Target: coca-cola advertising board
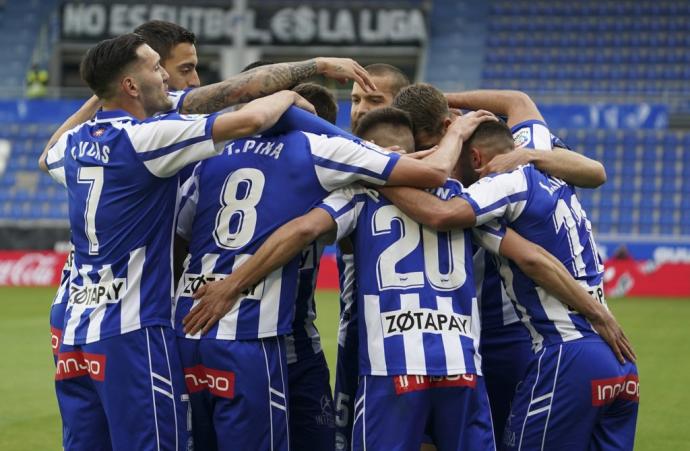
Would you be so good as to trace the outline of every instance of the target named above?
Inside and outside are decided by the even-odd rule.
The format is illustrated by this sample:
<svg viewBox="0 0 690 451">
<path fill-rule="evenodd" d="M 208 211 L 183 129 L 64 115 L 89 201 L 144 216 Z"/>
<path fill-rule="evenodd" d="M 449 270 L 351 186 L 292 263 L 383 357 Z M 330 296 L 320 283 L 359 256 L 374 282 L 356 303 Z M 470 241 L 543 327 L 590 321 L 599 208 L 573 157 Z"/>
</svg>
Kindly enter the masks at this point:
<svg viewBox="0 0 690 451">
<path fill-rule="evenodd" d="M 49 251 L 0 251 L 0 286 L 56 286 L 60 284 L 61 272 L 68 254 Z"/>
</svg>

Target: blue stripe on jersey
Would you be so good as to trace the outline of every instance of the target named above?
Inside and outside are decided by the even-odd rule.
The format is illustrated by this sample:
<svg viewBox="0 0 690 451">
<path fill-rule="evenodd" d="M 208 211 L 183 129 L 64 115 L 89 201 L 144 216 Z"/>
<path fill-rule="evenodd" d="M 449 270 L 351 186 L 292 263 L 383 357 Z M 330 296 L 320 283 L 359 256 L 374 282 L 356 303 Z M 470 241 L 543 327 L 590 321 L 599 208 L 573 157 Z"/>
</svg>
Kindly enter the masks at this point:
<svg viewBox="0 0 690 451">
<path fill-rule="evenodd" d="M 52 163 L 47 164 L 48 169 L 51 170 L 59 168 L 64 166 L 65 162 L 65 159 L 63 158 L 60 159 Z"/>
<path fill-rule="evenodd" d="M 380 174 L 374 171 L 368 169 L 347 164 L 333 161 L 322 157 L 314 156 L 314 161 L 316 165 L 327 168 L 345 172 L 349 172 L 363 175 L 374 178 L 378 180 L 387 180 L 399 156 L 398 154 L 392 152 L 391 157 L 389 162 L 382 173 Z"/>
<path fill-rule="evenodd" d="M 293 324 L 292 342 L 288 346 L 288 363 L 290 364 L 311 356 L 321 351 L 320 337 L 314 322 L 317 315 L 314 296 L 320 261 L 323 251 L 323 245 L 315 241 L 302 252 L 300 264 Z"/>
<path fill-rule="evenodd" d="M 487 206 L 480 208 L 477 210 L 475 209 L 476 216 L 480 216 L 487 213 L 497 209 L 507 204 L 522 201 L 527 199 L 528 195 L 528 191 L 524 191 L 519 193 L 514 194 L 501 199 Z M 477 205 L 475 201 L 470 202 L 473 206 Z"/>
</svg>

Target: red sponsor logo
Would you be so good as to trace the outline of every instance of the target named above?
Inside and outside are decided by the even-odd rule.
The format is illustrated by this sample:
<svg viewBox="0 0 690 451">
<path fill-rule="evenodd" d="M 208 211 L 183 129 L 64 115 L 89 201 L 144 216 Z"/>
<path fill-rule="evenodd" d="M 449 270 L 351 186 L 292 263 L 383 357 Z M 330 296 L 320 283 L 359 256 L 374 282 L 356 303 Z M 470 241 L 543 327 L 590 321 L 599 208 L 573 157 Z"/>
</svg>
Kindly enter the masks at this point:
<svg viewBox="0 0 690 451">
<path fill-rule="evenodd" d="M 633 374 L 614 378 L 603 379 L 599 379 L 591 381 L 592 393 L 592 406 L 600 406 L 611 403 L 618 399 L 622 399 L 635 402 L 639 402 L 639 380 L 637 375 Z"/>
<path fill-rule="evenodd" d="M 46 286 L 59 284 L 62 267 L 65 260 L 65 254 L 52 252 L 31 252 L 10 251 L 6 252 L 0 252 L 0 286 Z"/>
<path fill-rule="evenodd" d="M 433 388 L 456 387 L 468 387 L 473 389 L 476 387 L 477 377 L 475 374 L 459 374 L 461 375 L 439 376 L 409 375 L 400 375 L 394 377 L 395 390 L 398 395 L 421 390 L 425 390 Z"/>
<path fill-rule="evenodd" d="M 54 355 L 58 355 L 58 352 L 62 337 L 62 330 L 52 327 L 51 328 L 51 345 L 52 351 Z"/>
<path fill-rule="evenodd" d="M 56 373 L 55 380 L 60 380 L 89 375 L 91 379 L 98 381 L 104 381 L 105 377 L 105 372 L 106 356 L 102 354 L 94 354 L 78 351 L 58 353 L 58 359 L 56 367 Z"/>
<path fill-rule="evenodd" d="M 189 393 L 194 393 L 208 389 L 213 395 L 230 399 L 234 397 L 235 376 L 233 372 L 217 370 L 206 367 L 202 365 L 195 365 L 197 366 L 185 368 L 184 371 L 186 385 Z"/>
</svg>

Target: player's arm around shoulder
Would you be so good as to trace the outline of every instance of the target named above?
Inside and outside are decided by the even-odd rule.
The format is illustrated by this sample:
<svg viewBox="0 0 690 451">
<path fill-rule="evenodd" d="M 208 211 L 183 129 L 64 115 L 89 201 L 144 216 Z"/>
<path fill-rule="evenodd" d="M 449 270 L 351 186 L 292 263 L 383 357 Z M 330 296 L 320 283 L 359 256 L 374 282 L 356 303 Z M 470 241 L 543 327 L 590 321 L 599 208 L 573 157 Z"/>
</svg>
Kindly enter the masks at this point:
<svg viewBox="0 0 690 451">
<path fill-rule="evenodd" d="M 200 301 L 197 305 L 183 320 L 185 333 L 194 335 L 199 332 L 205 334 L 226 314 L 231 310 L 243 292 L 257 283 L 273 271 L 286 264 L 301 252 L 305 247 L 318 238 L 327 234 L 335 229 L 335 223 L 330 214 L 321 208 L 316 208 L 302 216 L 294 219 L 277 229 L 262 245 L 256 253 L 224 279 L 203 286 L 194 293 L 194 298 Z"/>
<path fill-rule="evenodd" d="M 212 134 L 214 142 L 220 142 L 255 135 L 273 126 L 291 105 L 295 105 L 308 111 L 314 113 L 314 107 L 298 94 L 292 91 L 280 91 L 280 92 L 249 102 L 245 107 L 238 111 L 226 113 L 217 116 L 212 128 Z"/>
<path fill-rule="evenodd" d="M 499 253 L 512 261 L 529 277 L 538 285 L 551 294 L 586 317 L 591 323 L 594 328 L 609 345 L 620 362 L 624 363 L 626 359 L 635 362 L 636 356 L 631 345 L 620 326 L 609 310 L 591 296 L 571 275 L 559 260 L 542 247 L 525 239 L 516 232 L 508 228 L 499 247 Z"/>
<path fill-rule="evenodd" d="M 476 216 L 471 204 L 463 197 L 453 197 L 444 200 L 424 190 L 407 187 L 382 187 L 378 190 L 402 211 L 415 221 L 439 231 L 446 231 L 454 229 L 471 227 L 475 224 Z"/>
</svg>

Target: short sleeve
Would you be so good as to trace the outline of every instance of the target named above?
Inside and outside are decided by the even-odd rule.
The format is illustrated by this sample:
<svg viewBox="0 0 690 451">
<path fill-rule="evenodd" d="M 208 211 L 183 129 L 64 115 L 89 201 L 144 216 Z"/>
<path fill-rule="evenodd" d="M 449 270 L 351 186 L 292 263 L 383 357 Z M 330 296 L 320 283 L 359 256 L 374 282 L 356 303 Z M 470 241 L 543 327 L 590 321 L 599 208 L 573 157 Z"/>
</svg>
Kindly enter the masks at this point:
<svg viewBox="0 0 690 451">
<path fill-rule="evenodd" d="M 338 136 L 330 136 L 305 133 L 308 139 L 316 173 L 320 183 L 325 190 L 331 191 L 359 181 L 364 181 L 379 185 L 385 184 L 399 158 L 398 154 L 386 151 L 372 144 L 357 140 L 353 140 Z"/>
<path fill-rule="evenodd" d="M 472 229 L 472 234 L 474 242 L 481 247 L 498 256 L 501 243 L 506 233 L 506 226 L 504 221 L 495 219 L 480 226 L 478 226 Z"/>
<path fill-rule="evenodd" d="M 197 161 L 215 156 L 222 151 L 224 143 L 214 143 L 212 137 L 212 127 L 217 115 L 180 115 L 176 113 L 172 113 L 155 117 L 140 123 L 129 124 L 124 128 L 138 157 L 151 173 L 159 177 L 170 177 L 189 164 Z"/>
<path fill-rule="evenodd" d="M 171 111 L 180 112 L 184 102 L 186 95 L 194 88 L 188 88 L 188 89 L 176 91 L 168 91 L 168 99 L 172 102 L 172 106 Z"/>
<path fill-rule="evenodd" d="M 537 120 L 529 120 L 520 123 L 512 127 L 511 131 L 514 139 L 515 148 L 524 148 L 544 150 L 552 150 L 552 136 L 547 126 L 543 121 Z"/>
<path fill-rule="evenodd" d="M 523 166 L 509 173 L 505 173 L 484 177 L 465 190 L 465 194 L 475 213 L 477 225 L 482 225 L 494 219 L 505 217 L 508 222 L 516 220 L 522 212 L 528 197 L 528 185 Z"/>
<path fill-rule="evenodd" d="M 62 134 L 58 140 L 49 150 L 46 157 L 46 163 L 50 176 L 57 182 L 66 187 L 65 160 L 65 154 L 67 150 L 69 136 L 71 135 L 69 131 Z"/>
<path fill-rule="evenodd" d="M 317 207 L 325 210 L 333 219 L 337 226 L 337 233 L 336 242 L 352 233 L 356 227 L 357 219 L 364 205 L 364 198 L 367 194 L 365 189 L 360 187 L 347 187 L 333 192 L 327 197 Z"/>
<path fill-rule="evenodd" d="M 187 241 L 191 241 L 192 228 L 198 202 L 199 198 L 199 174 L 202 163 L 198 163 L 191 176 L 187 179 L 179 190 L 180 194 L 180 199 L 179 210 L 176 229 L 176 233 Z"/>
</svg>

